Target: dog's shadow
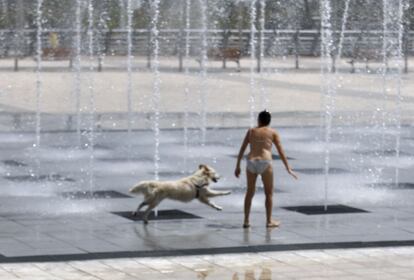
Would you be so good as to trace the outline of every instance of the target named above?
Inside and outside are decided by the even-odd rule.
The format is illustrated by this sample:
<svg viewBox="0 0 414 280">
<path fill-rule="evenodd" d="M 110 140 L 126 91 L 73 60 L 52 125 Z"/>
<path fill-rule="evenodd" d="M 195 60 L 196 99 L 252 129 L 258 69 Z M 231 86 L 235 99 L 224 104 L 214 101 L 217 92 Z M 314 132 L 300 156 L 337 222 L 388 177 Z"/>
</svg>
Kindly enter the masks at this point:
<svg viewBox="0 0 414 280">
<path fill-rule="evenodd" d="M 139 239 L 143 241 L 145 246 L 155 249 L 165 250 L 168 249 L 172 249 L 168 245 L 168 241 L 172 237 L 176 239 L 180 238 L 184 241 L 188 241 L 189 237 L 191 237 L 191 239 L 204 240 L 208 239 L 209 235 L 208 233 L 204 233 L 200 234 L 199 233 L 191 234 L 191 236 L 187 235 L 183 235 L 173 234 L 165 236 L 166 235 L 158 235 L 154 233 L 159 232 L 165 232 L 165 230 L 158 230 L 154 224 L 143 224 L 139 225 L 137 224 L 134 228 L 134 232 Z M 163 242 L 164 240 L 167 246 L 163 246 Z"/>
<path fill-rule="evenodd" d="M 143 224 L 139 226 L 138 225 L 134 227 L 134 231 L 138 238 L 144 241 L 144 245 L 148 247 L 156 249 L 160 249 L 159 242 L 155 237 L 156 236 L 152 235 L 148 229 L 148 225 L 147 224 Z M 140 228 L 141 228 L 143 232 L 143 235 L 142 232 L 138 229 Z"/>
</svg>

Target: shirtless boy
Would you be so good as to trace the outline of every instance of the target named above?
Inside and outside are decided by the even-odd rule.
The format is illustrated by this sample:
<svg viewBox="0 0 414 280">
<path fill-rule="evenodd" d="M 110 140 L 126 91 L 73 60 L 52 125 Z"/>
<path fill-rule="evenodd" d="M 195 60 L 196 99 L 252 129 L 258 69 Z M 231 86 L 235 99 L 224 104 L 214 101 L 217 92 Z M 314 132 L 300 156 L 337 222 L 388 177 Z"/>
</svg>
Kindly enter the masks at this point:
<svg viewBox="0 0 414 280">
<path fill-rule="evenodd" d="M 235 175 L 238 179 L 241 173 L 240 164 L 247 146 L 250 144 L 250 151 L 247 157 L 246 173 L 247 179 L 247 189 L 244 204 L 244 214 L 245 214 L 243 227 L 246 228 L 250 227 L 249 217 L 252 199 L 254 195 L 256 186 L 256 180 L 259 174 L 261 176 L 265 191 L 266 223 L 266 227 L 276 227 L 280 225 L 280 222 L 272 219 L 273 176 L 272 159 L 272 144 L 274 144 L 287 171 L 293 178 L 297 179 L 297 177 L 290 167 L 280 142 L 279 136 L 274 129 L 270 128 L 269 126 L 271 119 L 270 113 L 266 111 L 261 111 L 258 116 L 258 126 L 254 128 L 250 128 L 247 132 L 240 149 L 235 170 Z"/>
</svg>

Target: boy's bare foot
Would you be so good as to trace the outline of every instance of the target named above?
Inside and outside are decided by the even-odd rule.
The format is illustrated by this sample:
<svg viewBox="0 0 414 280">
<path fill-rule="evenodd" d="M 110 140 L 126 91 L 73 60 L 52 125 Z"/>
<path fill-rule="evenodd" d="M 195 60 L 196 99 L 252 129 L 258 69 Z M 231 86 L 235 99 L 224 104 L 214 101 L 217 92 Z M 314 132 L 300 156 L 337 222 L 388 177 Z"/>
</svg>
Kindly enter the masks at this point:
<svg viewBox="0 0 414 280">
<path fill-rule="evenodd" d="M 275 220 L 271 220 L 271 221 L 267 223 L 266 227 L 270 228 L 279 227 L 281 223 L 280 222 L 280 221 Z"/>
</svg>

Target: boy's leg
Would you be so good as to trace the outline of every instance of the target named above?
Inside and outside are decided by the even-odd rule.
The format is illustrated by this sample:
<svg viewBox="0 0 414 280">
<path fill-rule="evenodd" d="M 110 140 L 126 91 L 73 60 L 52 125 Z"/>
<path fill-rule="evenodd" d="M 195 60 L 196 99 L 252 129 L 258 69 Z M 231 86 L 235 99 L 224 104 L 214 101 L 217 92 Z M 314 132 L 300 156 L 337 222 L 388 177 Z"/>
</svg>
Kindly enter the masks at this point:
<svg viewBox="0 0 414 280">
<path fill-rule="evenodd" d="M 275 220 L 272 220 L 273 198 L 273 170 L 271 165 L 269 165 L 267 169 L 263 172 L 261 176 L 264 187 L 265 197 L 266 197 L 265 201 L 266 211 L 266 221 L 267 227 L 275 227 L 279 225 L 279 222 Z"/>
<path fill-rule="evenodd" d="M 257 174 L 253 173 L 246 169 L 247 183 L 247 189 L 245 197 L 244 206 L 244 213 L 245 215 L 243 227 L 248 227 L 249 225 L 249 218 L 251 206 L 251 203 L 255 192 L 256 184 Z"/>
</svg>

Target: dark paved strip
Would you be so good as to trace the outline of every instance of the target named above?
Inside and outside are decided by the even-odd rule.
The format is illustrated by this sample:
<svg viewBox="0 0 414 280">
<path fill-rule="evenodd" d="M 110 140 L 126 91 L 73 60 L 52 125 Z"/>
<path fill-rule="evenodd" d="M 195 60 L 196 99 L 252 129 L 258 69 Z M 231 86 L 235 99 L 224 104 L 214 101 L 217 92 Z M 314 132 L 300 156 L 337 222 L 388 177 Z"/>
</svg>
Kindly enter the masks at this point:
<svg viewBox="0 0 414 280">
<path fill-rule="evenodd" d="M 281 160 L 280 156 L 278 155 L 274 155 L 273 153 L 272 158 L 274 160 Z M 236 158 L 239 156 L 235 155 L 230 155 L 230 157 Z M 287 157 L 288 160 L 295 160 L 295 158 Z M 246 159 L 247 159 L 247 156 L 243 157 Z"/>
<path fill-rule="evenodd" d="M 356 154 L 368 156 L 379 156 L 390 157 L 398 155 L 396 150 L 366 150 L 364 151 L 355 151 L 352 153 Z M 399 156 L 406 156 L 408 157 L 413 155 L 411 154 L 406 152 L 400 151 L 399 152 Z"/>
<path fill-rule="evenodd" d="M 217 190 L 221 190 L 226 191 L 228 190 L 233 192 L 231 193 L 242 193 L 244 194 L 246 192 L 247 188 L 246 186 L 241 187 L 239 186 L 234 186 L 230 187 L 224 187 L 216 188 L 212 187 L 212 189 Z M 288 193 L 289 191 L 285 189 L 281 189 L 276 187 L 274 187 L 274 192 L 277 193 Z M 263 192 L 264 190 L 263 186 L 257 186 L 256 188 L 256 192 Z"/>
<path fill-rule="evenodd" d="M 339 204 L 335 204 L 337 205 L 327 205 L 326 210 L 324 205 L 313 205 L 285 207 L 281 207 L 287 210 L 301 213 L 307 215 L 316 215 L 337 214 L 359 213 L 369 213 L 368 211 L 361 209 L 348 206 Z"/>
<path fill-rule="evenodd" d="M 10 181 L 19 182 L 43 182 L 47 181 L 52 182 L 75 182 L 75 179 L 58 174 L 49 174 L 43 175 L 45 174 L 39 175 L 30 174 L 28 175 L 27 175 L 5 176 L 4 178 Z"/>
<path fill-rule="evenodd" d="M 410 189 L 414 189 L 414 183 L 410 183 L 402 182 L 397 184 L 395 183 L 379 183 L 367 184 L 368 187 L 375 188 L 382 188 L 398 190 Z"/>
<path fill-rule="evenodd" d="M 179 210 L 174 209 L 172 210 L 160 210 L 158 211 L 158 215 L 156 217 L 154 211 L 151 212 L 149 216 L 149 220 L 162 220 L 183 219 L 201 219 L 201 217 L 190 213 Z M 121 212 L 110 212 L 112 213 L 119 216 L 126 218 L 133 221 L 142 221 L 143 219 L 143 212 L 140 212 L 135 216 L 132 215 L 131 211 L 123 212 L 125 211 Z"/>
<path fill-rule="evenodd" d="M 134 162 L 153 162 L 153 157 L 142 156 L 140 157 L 130 157 L 126 156 L 124 157 L 108 157 L 96 158 L 96 160 L 104 162 L 116 163 L 120 163 L 127 162 L 127 163 Z"/>
<path fill-rule="evenodd" d="M 13 160 L 3 160 L 3 163 L 8 166 L 21 167 L 29 166 L 27 164 L 21 161 Z"/>
<path fill-rule="evenodd" d="M 361 242 L 338 242 L 316 243 L 294 244 L 261 245 L 229 247 L 209 248 L 186 249 L 180 250 L 161 250 L 139 251 L 130 251 L 108 252 L 96 253 L 74 254 L 50 255 L 11 257 L 0 255 L 0 263 L 50 262 L 76 261 L 85 260 L 111 259 L 122 258 L 158 257 L 179 256 L 188 256 L 210 254 L 248 253 L 270 252 L 304 250 L 316 250 L 339 249 L 352 249 L 363 248 L 386 247 L 409 246 L 414 246 L 414 240 L 395 241 L 383 241 Z"/>
<path fill-rule="evenodd" d="M 323 174 L 325 173 L 325 169 L 323 168 L 296 168 L 293 170 L 299 173 L 315 175 L 318 174 Z M 329 168 L 329 174 L 343 174 L 350 173 L 350 171 L 340 168 Z"/>
<path fill-rule="evenodd" d="M 103 191 L 94 191 L 92 192 L 88 191 L 68 192 L 64 192 L 60 193 L 60 197 L 61 196 L 68 199 L 103 199 L 124 198 L 129 198 L 133 197 L 116 191 L 110 190 L 105 190 Z"/>
<path fill-rule="evenodd" d="M 173 177 L 182 176 L 180 177 L 191 175 L 189 174 L 193 174 L 192 172 L 176 171 L 161 171 L 157 174 L 161 177 Z M 154 172 L 149 172 L 147 173 L 153 175 L 156 173 Z"/>
</svg>

